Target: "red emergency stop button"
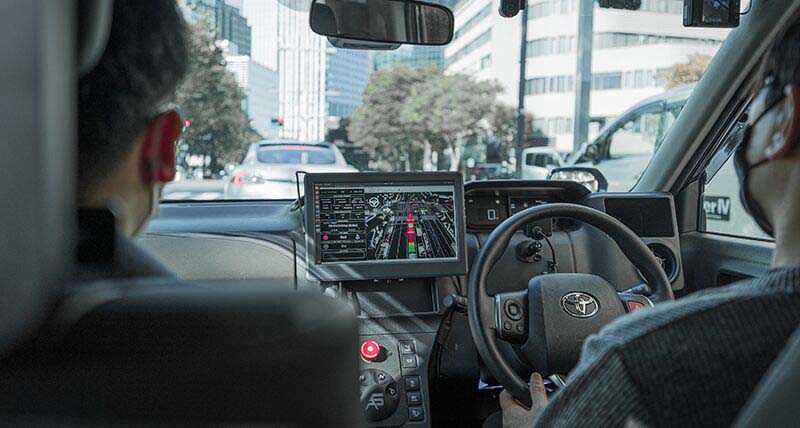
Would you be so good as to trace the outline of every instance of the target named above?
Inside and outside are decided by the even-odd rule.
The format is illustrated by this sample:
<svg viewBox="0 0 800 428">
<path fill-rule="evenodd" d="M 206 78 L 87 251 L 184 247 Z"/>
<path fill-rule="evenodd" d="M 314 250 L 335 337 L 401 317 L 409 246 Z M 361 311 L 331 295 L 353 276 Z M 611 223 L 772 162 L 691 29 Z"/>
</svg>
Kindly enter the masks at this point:
<svg viewBox="0 0 800 428">
<path fill-rule="evenodd" d="M 367 340 L 362 343 L 360 350 L 360 354 L 362 358 L 366 361 L 374 361 L 380 354 L 380 346 L 375 341 L 371 340 Z"/>
</svg>

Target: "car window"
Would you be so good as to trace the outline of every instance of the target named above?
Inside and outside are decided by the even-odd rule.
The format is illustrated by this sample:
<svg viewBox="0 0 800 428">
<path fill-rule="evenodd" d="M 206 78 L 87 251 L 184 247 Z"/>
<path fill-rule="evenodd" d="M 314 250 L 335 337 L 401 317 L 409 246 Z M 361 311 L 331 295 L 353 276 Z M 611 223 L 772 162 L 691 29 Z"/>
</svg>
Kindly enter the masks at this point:
<svg viewBox="0 0 800 428">
<path fill-rule="evenodd" d="M 529 22 L 526 40 L 520 40 L 519 20 L 502 18 L 497 11 L 497 0 L 429 0 L 450 8 L 455 16 L 453 41 L 443 46 L 404 45 L 389 51 L 340 49 L 310 29 L 308 8 L 297 7 L 298 1 L 254 0 L 183 0 L 178 3 L 190 30 L 191 55 L 188 73 L 173 99 L 187 125 L 177 150 L 177 179 L 163 187 L 164 200 L 209 199 L 281 199 L 293 197 L 294 189 L 281 190 L 297 171 L 351 172 L 460 171 L 466 180 L 496 180 L 522 177 L 531 172 L 516 165 L 548 169 L 562 165 L 553 153 L 564 153 L 567 165 L 594 166 L 607 177 L 611 191 L 630 191 L 681 110 L 644 114 L 618 124 L 635 106 L 671 102 L 685 96 L 684 86 L 697 82 L 731 30 L 683 28 L 681 0 L 642 0 L 640 10 L 609 10 L 595 2 L 593 37 L 581 37 L 577 28 L 579 0 L 528 0 Z M 575 138 L 575 107 L 580 83 L 575 70 L 579 40 L 593 40 L 593 67 L 585 79 L 591 84 L 589 133 L 583 137 Z M 521 45 L 526 47 L 524 84 L 517 73 Z M 332 150 L 294 150 L 287 146 L 327 144 Z M 548 152 L 528 153 L 518 163 L 517 154 L 534 146 Z M 581 156 L 580 150 L 598 142 L 592 156 Z M 283 147 L 266 150 L 247 150 L 264 143 Z M 518 121 L 520 89 L 525 120 Z M 518 139 L 519 123 L 525 135 Z M 610 136 L 600 129 L 615 129 Z"/>
<path fill-rule="evenodd" d="M 706 185 L 702 197 L 701 214 L 705 219 L 705 227 L 700 229 L 706 232 L 751 239 L 772 240 L 769 236 L 764 233 L 744 208 L 739 197 L 740 188 L 733 162 L 733 155 L 727 160 Z M 710 173 L 714 171 L 706 171 Z"/>
<path fill-rule="evenodd" d="M 636 116 L 623 124 L 609 135 L 609 158 L 616 158 L 630 156 L 634 156 L 651 155 L 655 152 L 655 148 L 662 133 L 662 112 L 647 112 Z"/>
<path fill-rule="evenodd" d="M 336 158 L 335 153 L 331 150 L 320 148 L 311 148 L 295 147 L 297 148 L 262 147 L 257 150 L 256 155 L 258 162 L 265 164 L 291 164 L 304 165 L 308 164 L 315 165 L 323 165 L 336 163 Z"/>
<path fill-rule="evenodd" d="M 526 164 L 537 167 L 546 168 L 552 166 L 558 166 L 558 161 L 550 154 L 538 154 L 530 153 L 526 155 Z"/>
</svg>

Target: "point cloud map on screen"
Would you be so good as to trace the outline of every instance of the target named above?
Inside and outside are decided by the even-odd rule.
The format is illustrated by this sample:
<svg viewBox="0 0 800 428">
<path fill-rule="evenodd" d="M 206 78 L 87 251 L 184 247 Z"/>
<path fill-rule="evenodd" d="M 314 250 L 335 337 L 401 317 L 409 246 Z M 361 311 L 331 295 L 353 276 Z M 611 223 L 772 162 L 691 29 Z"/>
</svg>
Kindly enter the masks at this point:
<svg viewBox="0 0 800 428">
<path fill-rule="evenodd" d="M 452 183 L 376 183 L 372 184 L 320 183 L 314 185 L 314 204 L 316 229 L 317 263 L 425 259 L 453 259 L 457 257 L 456 246 L 456 222 L 454 216 L 454 187 Z"/>
</svg>

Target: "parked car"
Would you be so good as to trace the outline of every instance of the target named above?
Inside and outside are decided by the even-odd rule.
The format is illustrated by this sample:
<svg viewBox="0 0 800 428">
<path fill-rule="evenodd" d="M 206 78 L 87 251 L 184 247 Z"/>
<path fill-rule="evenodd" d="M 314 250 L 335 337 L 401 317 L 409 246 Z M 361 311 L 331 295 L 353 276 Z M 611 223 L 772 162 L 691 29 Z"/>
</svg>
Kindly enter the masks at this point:
<svg viewBox="0 0 800 428">
<path fill-rule="evenodd" d="M 224 199 L 297 199 L 297 172 L 356 172 L 357 169 L 348 164 L 339 149 L 331 143 L 308 143 L 286 140 L 268 140 L 251 144 L 245 157 L 240 166 L 235 169 L 229 180 L 225 182 Z"/>
<path fill-rule="evenodd" d="M 692 84 L 673 89 L 639 102 L 605 127 L 592 143 L 584 143 L 578 150 L 568 157 L 566 164 L 570 166 L 592 166 L 601 172 L 607 179 L 610 191 L 628 191 L 635 185 L 654 153 L 659 147 L 687 101 L 696 85 Z"/>
<path fill-rule="evenodd" d="M 536 180 L 546 179 L 550 172 L 555 168 L 563 166 L 563 162 L 560 154 L 552 148 L 542 147 L 525 148 L 522 152 L 523 163 L 522 165 L 521 178 L 526 179 L 538 179 Z"/>
</svg>

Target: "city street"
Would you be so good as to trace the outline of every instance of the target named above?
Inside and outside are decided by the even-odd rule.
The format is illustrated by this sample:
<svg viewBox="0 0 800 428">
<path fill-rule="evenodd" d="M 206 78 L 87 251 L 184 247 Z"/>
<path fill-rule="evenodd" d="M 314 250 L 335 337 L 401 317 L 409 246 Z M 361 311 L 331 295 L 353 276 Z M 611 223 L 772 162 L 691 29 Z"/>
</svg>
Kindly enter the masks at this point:
<svg viewBox="0 0 800 428">
<path fill-rule="evenodd" d="M 162 194 L 162 200 L 218 200 L 223 199 L 224 186 L 225 180 L 221 179 L 210 179 L 208 180 L 181 180 L 168 183 L 165 185 Z"/>
</svg>

